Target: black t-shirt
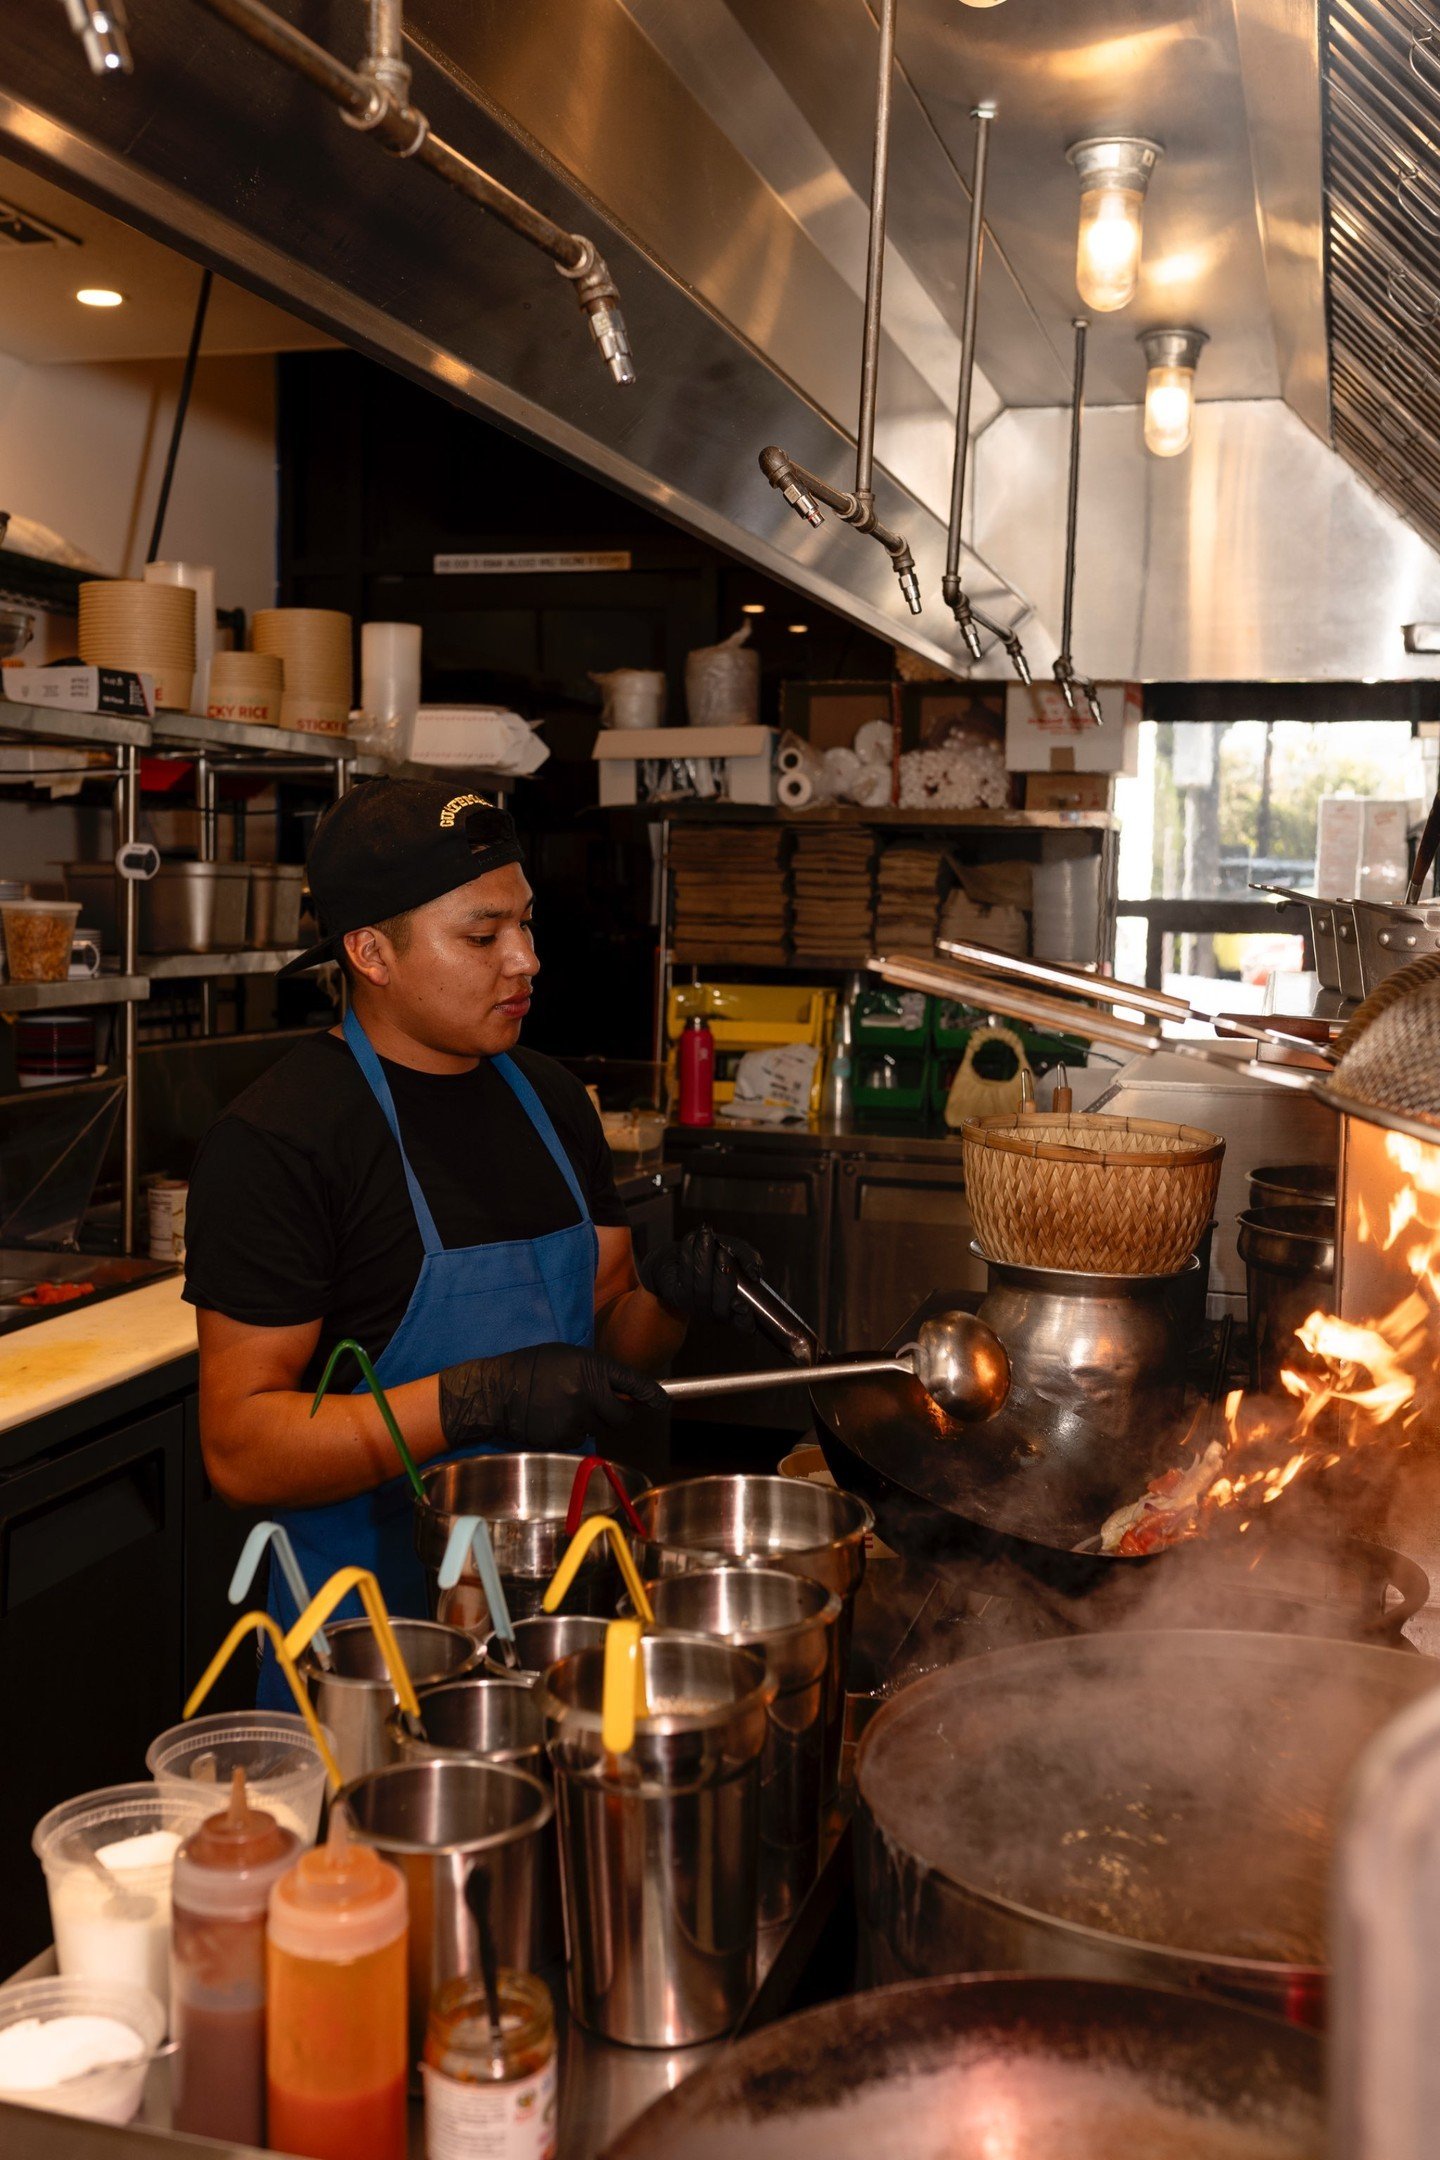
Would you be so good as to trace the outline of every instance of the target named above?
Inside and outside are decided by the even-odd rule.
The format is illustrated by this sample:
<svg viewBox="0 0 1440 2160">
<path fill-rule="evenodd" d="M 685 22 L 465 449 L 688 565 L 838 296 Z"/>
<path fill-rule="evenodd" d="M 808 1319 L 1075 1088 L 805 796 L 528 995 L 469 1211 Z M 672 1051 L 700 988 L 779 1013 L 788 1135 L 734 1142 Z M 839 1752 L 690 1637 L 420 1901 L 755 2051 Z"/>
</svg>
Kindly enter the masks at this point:
<svg viewBox="0 0 1440 2160">
<path fill-rule="evenodd" d="M 327 1032 L 307 1038 L 236 1099 L 206 1133 L 192 1170 L 187 1205 L 186 1299 L 249 1325 L 274 1326 L 324 1323 L 309 1377 L 316 1379 L 335 1341 L 352 1336 L 377 1362 L 401 1321 L 421 1269 L 423 1250 L 397 1147 L 379 1106 L 344 1039 Z M 434 1075 L 383 1061 L 407 1152 L 446 1249 L 543 1236 L 580 1219 L 569 1188 L 514 1092 L 486 1059 L 468 1074 Z M 625 1224 L 604 1132 L 582 1085 L 550 1058 L 522 1049 L 510 1054 L 549 1115 L 597 1226 Z"/>
</svg>

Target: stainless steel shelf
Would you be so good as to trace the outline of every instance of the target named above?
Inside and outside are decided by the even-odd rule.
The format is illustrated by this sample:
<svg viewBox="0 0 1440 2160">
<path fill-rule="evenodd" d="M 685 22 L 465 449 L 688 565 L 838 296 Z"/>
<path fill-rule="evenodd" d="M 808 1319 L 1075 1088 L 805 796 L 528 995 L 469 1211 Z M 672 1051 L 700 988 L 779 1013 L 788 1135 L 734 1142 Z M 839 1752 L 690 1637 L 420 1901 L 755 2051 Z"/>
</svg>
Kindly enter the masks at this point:
<svg viewBox="0 0 1440 2160">
<path fill-rule="evenodd" d="M 756 804 L 656 804 L 651 813 L 673 823 L 779 823 L 799 830 L 832 827 L 859 827 L 1015 831 L 1078 830 L 1102 833 L 1119 830 L 1119 820 L 1114 812 L 1093 810 L 975 809 L 971 810 L 884 808 L 868 809 L 851 805 L 825 805 L 796 810 Z"/>
<path fill-rule="evenodd" d="M 145 1000 L 150 984 L 145 976 L 101 975 L 55 983 L 0 983 L 0 1015 L 54 1010 L 59 1011 Z"/>
<path fill-rule="evenodd" d="M 104 747 L 127 746 L 147 747 L 152 740 L 150 722 L 105 714 L 76 713 L 18 703 L 0 697 L 0 735 L 59 743 Z"/>
<path fill-rule="evenodd" d="M 345 736 L 289 728 L 231 722 L 200 715 L 158 712 L 151 724 L 151 740 L 156 748 L 179 748 L 217 752 L 260 752 L 281 759 L 333 764 L 341 760 L 379 770 L 380 760 L 362 759 L 356 746 Z"/>
<path fill-rule="evenodd" d="M 304 948 L 286 948 L 272 950 L 217 952 L 204 954 L 180 953 L 144 956 L 144 964 L 149 982 L 196 980 L 273 974 Z"/>
</svg>

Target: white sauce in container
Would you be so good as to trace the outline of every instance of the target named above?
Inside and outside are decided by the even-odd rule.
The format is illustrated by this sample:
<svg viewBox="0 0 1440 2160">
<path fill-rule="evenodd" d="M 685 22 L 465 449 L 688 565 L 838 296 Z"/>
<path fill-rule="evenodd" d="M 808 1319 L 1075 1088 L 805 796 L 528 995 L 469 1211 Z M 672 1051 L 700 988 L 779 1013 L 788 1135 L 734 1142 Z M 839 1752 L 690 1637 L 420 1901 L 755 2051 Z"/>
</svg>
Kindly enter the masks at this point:
<svg viewBox="0 0 1440 2160">
<path fill-rule="evenodd" d="M 163 2003 L 169 2001 L 169 1947 L 171 1927 L 171 1881 L 174 1855 L 182 1839 L 178 1831 L 156 1830 L 98 1846 L 96 1855 L 116 1877 L 123 1891 L 138 1901 L 132 1913 L 96 1874 L 80 1865 L 48 1870 L 51 1914 L 59 1969 L 64 1976 L 128 1981 L 147 1989 Z"/>
</svg>

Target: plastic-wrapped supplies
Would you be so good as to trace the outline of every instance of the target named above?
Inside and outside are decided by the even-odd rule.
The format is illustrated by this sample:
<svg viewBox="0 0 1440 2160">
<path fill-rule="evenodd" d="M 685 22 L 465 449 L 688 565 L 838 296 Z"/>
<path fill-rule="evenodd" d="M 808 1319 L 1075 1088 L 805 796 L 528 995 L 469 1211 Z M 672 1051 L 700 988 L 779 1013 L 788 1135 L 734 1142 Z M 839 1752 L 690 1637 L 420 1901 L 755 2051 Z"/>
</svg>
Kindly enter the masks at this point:
<svg viewBox="0 0 1440 2160">
<path fill-rule="evenodd" d="M 722 726 L 759 723 L 760 659 L 747 645 L 751 627 L 747 620 L 735 633 L 717 645 L 694 649 L 687 655 L 685 667 L 685 691 L 688 722 L 698 726 Z"/>
<path fill-rule="evenodd" d="M 946 743 L 943 747 L 905 752 L 899 760 L 899 800 L 902 808 L 1004 808 L 1009 801 L 1009 781 L 1002 752 L 997 744 L 962 736 Z"/>
<path fill-rule="evenodd" d="M 539 725 L 505 709 L 476 706 L 422 706 L 418 709 L 410 756 L 414 761 L 441 767 L 470 767 L 499 774 L 520 775 L 535 772 L 551 754 L 536 732 Z"/>
</svg>

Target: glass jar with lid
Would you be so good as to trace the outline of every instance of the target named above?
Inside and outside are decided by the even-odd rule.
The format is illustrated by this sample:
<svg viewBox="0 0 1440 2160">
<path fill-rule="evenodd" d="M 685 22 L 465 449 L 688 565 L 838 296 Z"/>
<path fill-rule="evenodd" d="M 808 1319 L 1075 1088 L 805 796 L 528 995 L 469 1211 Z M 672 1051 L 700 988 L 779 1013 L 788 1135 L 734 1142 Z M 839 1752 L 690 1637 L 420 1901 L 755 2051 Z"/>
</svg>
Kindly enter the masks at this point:
<svg viewBox="0 0 1440 2160">
<path fill-rule="evenodd" d="M 502 1969 L 498 1976 L 499 2033 L 493 2033 L 484 1985 L 477 1977 L 464 1976 L 443 1984 L 433 1996 L 423 2059 L 426 2160 L 553 2160 L 556 2149 L 557 2093 L 556 2036 L 552 2000 L 544 1981 L 530 1974 Z"/>
</svg>

